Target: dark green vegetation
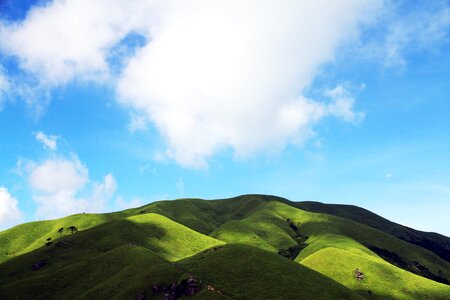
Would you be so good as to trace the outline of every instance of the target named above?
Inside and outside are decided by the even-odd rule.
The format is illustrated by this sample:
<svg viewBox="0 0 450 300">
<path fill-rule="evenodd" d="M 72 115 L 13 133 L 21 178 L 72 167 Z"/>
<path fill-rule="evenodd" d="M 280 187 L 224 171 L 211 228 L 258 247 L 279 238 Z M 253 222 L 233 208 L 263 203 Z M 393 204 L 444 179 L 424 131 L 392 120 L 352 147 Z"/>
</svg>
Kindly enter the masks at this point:
<svg viewBox="0 0 450 300">
<path fill-rule="evenodd" d="M 229 199 L 208 201 L 197 199 L 188 199 L 156 202 L 142 207 L 109 214 L 79 214 L 56 220 L 23 224 L 0 233 L 0 299 L 163 299 L 165 293 L 176 295 L 180 298 L 209 299 L 450 299 L 450 274 L 449 251 L 450 239 L 442 235 L 421 232 L 396 224 L 358 207 L 307 202 L 293 202 L 278 197 L 258 195 L 247 195 Z"/>
</svg>

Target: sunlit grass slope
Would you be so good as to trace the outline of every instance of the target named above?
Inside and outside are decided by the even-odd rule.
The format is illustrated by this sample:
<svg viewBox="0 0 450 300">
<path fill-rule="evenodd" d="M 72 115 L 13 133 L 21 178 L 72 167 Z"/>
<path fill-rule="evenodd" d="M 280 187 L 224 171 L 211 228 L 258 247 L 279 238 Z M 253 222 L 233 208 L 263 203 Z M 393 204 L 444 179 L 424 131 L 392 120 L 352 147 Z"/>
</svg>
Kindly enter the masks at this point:
<svg viewBox="0 0 450 300">
<path fill-rule="evenodd" d="M 351 238 L 366 246 L 373 246 L 394 252 L 407 263 L 418 262 L 422 265 L 428 267 L 433 273 L 442 275 L 446 278 L 450 278 L 450 264 L 429 251 L 418 246 L 413 245 L 366 225 L 331 215 L 306 212 L 276 201 L 271 201 L 261 206 L 259 210 L 251 214 L 247 218 L 240 220 L 233 220 L 224 224 L 211 233 L 212 236 L 224 241 L 245 243 L 275 252 L 295 245 L 294 233 L 288 224 L 287 219 L 294 221 L 303 235 L 308 236 L 327 234 L 337 234 Z M 308 253 L 307 248 L 301 253 Z"/>
<path fill-rule="evenodd" d="M 296 224 L 299 232 L 308 237 L 306 245 L 295 260 L 332 278 L 353 290 L 369 298 L 394 298 L 427 297 L 427 295 L 435 295 L 437 299 L 444 299 L 450 296 L 450 287 L 416 275 L 389 264 L 363 245 L 364 244 L 390 250 L 409 262 L 419 262 L 437 274 L 447 276 L 450 269 L 449 264 L 427 250 L 410 244 L 365 225 L 330 215 L 305 212 L 279 202 L 268 202 L 265 206 L 245 219 L 226 223 L 214 231 L 211 235 L 217 238 L 230 243 L 243 243 L 274 252 L 291 247 L 296 243 L 295 239 L 296 233 L 288 225 L 287 219 Z M 365 280 L 359 281 L 354 278 L 353 272 L 357 268 L 362 269 L 366 274 Z M 337 262 L 340 258 L 340 253 L 344 267 Z"/>
<path fill-rule="evenodd" d="M 360 244 L 349 238 L 337 235 L 323 235 L 311 237 L 310 245 L 304 250 L 310 250 L 311 254 L 307 255 L 303 260 L 301 255 L 295 260 L 302 264 L 311 268 L 331 278 L 344 285 L 368 299 L 449 299 L 450 293 L 450 287 L 408 272 L 392 265 L 370 252 Z M 364 272 L 364 276 L 363 280 L 356 280 L 353 275 L 356 268 Z"/>
<path fill-rule="evenodd" d="M 374 228 L 429 250 L 449 262 L 450 262 L 450 238 L 437 233 L 419 231 L 390 221 L 363 208 L 351 205 L 333 204 L 327 204 L 316 202 L 311 202 L 291 202 L 296 207 L 308 211 L 330 214 L 353 220 L 360 223 L 368 225 Z"/>
<path fill-rule="evenodd" d="M 366 225 L 346 219 L 326 214 L 322 214 L 306 212 L 278 202 L 273 202 L 269 204 L 271 210 L 281 216 L 294 220 L 302 232 L 306 235 L 311 237 L 315 235 L 324 234 L 336 234 L 345 236 L 357 241 L 365 246 L 374 246 L 382 249 L 386 249 L 396 254 L 407 263 L 418 262 L 422 265 L 428 267 L 430 271 L 436 274 L 441 274 L 446 278 L 450 278 L 450 264 L 433 253 L 423 248 L 406 242 Z"/>
<path fill-rule="evenodd" d="M 233 299 L 363 299 L 353 292 L 327 277 L 310 269 L 285 258 L 257 248 L 241 244 L 229 244 L 215 251 L 207 251 L 190 258 L 182 260 L 179 264 L 184 268 L 197 275 L 204 281 Z"/>
<path fill-rule="evenodd" d="M 107 214 L 79 214 L 55 220 L 32 222 L 19 225 L 7 230 L 0 232 L 0 263 L 18 255 L 31 251 L 44 245 L 48 237 L 54 239 L 64 235 L 69 234 L 68 227 L 75 226 L 80 230 L 84 230 L 100 224 L 114 219 L 113 215 Z M 63 234 L 59 234 L 58 231 L 62 227 L 66 228 Z"/>
</svg>

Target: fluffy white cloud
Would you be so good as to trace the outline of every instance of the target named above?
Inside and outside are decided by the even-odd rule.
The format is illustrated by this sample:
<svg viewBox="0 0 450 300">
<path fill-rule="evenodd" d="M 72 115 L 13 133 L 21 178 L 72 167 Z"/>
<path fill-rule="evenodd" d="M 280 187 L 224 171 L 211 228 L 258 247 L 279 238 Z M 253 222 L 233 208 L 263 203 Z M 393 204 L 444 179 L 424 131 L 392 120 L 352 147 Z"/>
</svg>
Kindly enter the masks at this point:
<svg viewBox="0 0 450 300">
<path fill-rule="evenodd" d="M 18 202 L 8 191 L 5 187 L 0 187 L 0 230 L 6 228 L 15 224 L 20 220 L 22 215 L 18 207 Z"/>
<path fill-rule="evenodd" d="M 131 53 L 115 81 L 121 103 L 131 107 L 135 115 L 130 126 L 131 131 L 145 127 L 145 119 L 153 123 L 167 143 L 167 156 L 186 166 L 204 166 L 211 156 L 229 148 L 238 156 L 247 156 L 257 151 L 279 149 L 290 143 L 298 143 L 311 135 L 312 125 L 327 116 L 335 116 L 352 122 L 358 116 L 353 110 L 353 98 L 337 99 L 330 105 L 306 98 L 303 94 L 322 65 L 333 60 L 336 49 L 344 43 L 357 36 L 359 25 L 372 19 L 379 10 L 383 0 L 301 1 L 288 0 L 280 1 L 271 0 L 223 1 L 199 0 L 190 1 L 174 0 L 163 1 L 115 0 L 55 0 L 42 7 L 32 9 L 23 22 L 0 25 L 1 50 L 19 58 L 22 68 L 38 76 L 41 81 L 54 85 L 62 84 L 74 78 L 92 79 L 108 77 L 112 67 L 111 58 L 122 41 L 128 34 L 137 32 L 146 38 L 145 46 Z"/>
<path fill-rule="evenodd" d="M 88 212 L 99 212 L 105 209 L 108 201 L 113 198 L 117 185 L 115 180 L 112 174 L 107 174 L 101 182 L 94 182 L 89 186 L 89 182 L 88 169 L 75 157 L 68 158 L 62 157 L 57 158 L 52 158 L 39 163 L 32 162 L 27 165 L 28 178 L 34 201 L 37 205 L 36 215 L 41 218 L 54 218 L 64 216 L 75 213 Z"/>
<path fill-rule="evenodd" d="M 41 131 L 40 131 L 35 134 L 36 139 L 40 142 L 46 147 L 52 150 L 56 150 L 57 148 L 57 141 L 58 137 L 53 135 L 47 135 L 45 134 Z"/>
<path fill-rule="evenodd" d="M 97 80 L 108 75 L 108 50 L 115 45 L 131 31 L 140 29 L 151 17 L 146 8 L 152 1 L 124 0 L 99 0 L 95 1 L 87 0 L 57 0 L 48 2 L 43 6 L 38 6 L 31 9 L 22 23 L 6 23 L 0 24 L 0 48 L 5 52 L 19 58 L 22 67 L 38 76 L 40 80 L 52 85 L 67 82 L 76 76 L 80 76 Z"/>
<path fill-rule="evenodd" d="M 131 59 L 119 81 L 119 91 L 123 102 L 138 110 L 144 111 L 166 140 L 168 145 L 167 154 L 183 165 L 202 166 L 207 158 L 223 149 L 231 149 L 239 156 L 244 156 L 261 149 L 281 148 L 287 143 L 300 141 L 311 134 L 311 125 L 329 114 L 351 121 L 358 117 L 352 108 L 353 100 L 349 98 L 339 98 L 328 110 L 322 103 L 300 96 L 313 79 L 321 65 L 333 59 L 333 53 L 340 44 L 355 36 L 359 23 L 370 20 L 377 7 L 378 1 L 316 1 L 312 2 L 292 1 L 228 1 L 224 2 L 210 1 L 176 2 L 161 14 L 159 27 L 154 31 L 150 42 Z"/>
<path fill-rule="evenodd" d="M 53 159 L 49 159 L 39 164 L 33 163 L 29 164 L 30 173 L 29 178 L 30 186 L 36 191 L 48 193 L 56 193 L 60 191 L 68 191 L 73 192 L 78 190 L 86 184 L 88 180 L 88 169 L 76 158 L 69 159 L 63 158 L 55 158 Z"/>
</svg>

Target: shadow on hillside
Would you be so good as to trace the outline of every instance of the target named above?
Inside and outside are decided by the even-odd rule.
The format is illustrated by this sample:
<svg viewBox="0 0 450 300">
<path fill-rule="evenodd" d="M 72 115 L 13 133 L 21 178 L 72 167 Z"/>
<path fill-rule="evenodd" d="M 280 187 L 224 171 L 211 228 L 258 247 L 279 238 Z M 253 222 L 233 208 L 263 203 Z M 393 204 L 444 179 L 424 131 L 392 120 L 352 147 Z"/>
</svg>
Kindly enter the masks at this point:
<svg viewBox="0 0 450 300">
<path fill-rule="evenodd" d="M 59 268 L 63 268 L 71 264 L 96 256 L 123 246 L 128 247 L 132 247 L 141 246 L 161 255 L 166 254 L 166 250 L 159 246 L 157 241 L 166 235 L 165 229 L 152 224 L 138 224 L 125 219 L 105 223 L 89 229 L 55 239 L 51 246 L 43 246 L 30 252 L 20 255 L 0 264 L 0 285 L 27 277 L 41 274 L 53 271 Z M 33 270 L 33 266 L 38 262 L 43 262 L 43 267 L 38 270 Z M 87 268 L 86 272 L 91 271 Z"/>
<path fill-rule="evenodd" d="M 235 299 L 355 299 L 353 291 L 329 277 L 305 266 L 279 256 L 271 252 L 244 244 L 228 244 L 221 247 L 216 251 L 205 251 L 188 258 L 184 259 L 177 263 L 190 272 L 196 275 L 204 281 L 221 289 L 225 295 Z"/>
</svg>

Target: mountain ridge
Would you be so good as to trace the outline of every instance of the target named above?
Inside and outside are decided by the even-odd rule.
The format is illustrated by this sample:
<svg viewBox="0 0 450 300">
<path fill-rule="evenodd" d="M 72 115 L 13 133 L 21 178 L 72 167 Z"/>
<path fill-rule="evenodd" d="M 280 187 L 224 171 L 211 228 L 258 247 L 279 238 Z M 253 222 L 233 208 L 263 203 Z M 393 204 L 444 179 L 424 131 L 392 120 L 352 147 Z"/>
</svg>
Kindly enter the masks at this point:
<svg viewBox="0 0 450 300">
<path fill-rule="evenodd" d="M 196 297 L 200 299 L 220 299 L 224 298 L 247 299 L 254 297 L 259 289 L 261 299 L 284 299 L 276 293 L 299 293 L 295 286 L 303 285 L 304 296 L 313 295 L 327 298 L 333 290 L 345 299 L 427 298 L 430 294 L 437 299 L 450 298 L 450 264 L 440 256 L 426 248 L 395 236 L 401 233 L 406 239 L 409 229 L 389 221 L 361 208 L 311 202 L 295 202 L 276 196 L 251 194 L 232 198 L 215 200 L 185 199 L 158 201 L 140 207 L 107 214 L 79 214 L 54 220 L 21 224 L 0 233 L 0 282 L 0 298 L 13 299 L 32 295 L 37 299 L 30 285 L 46 290 L 45 299 L 54 299 L 57 295 L 79 299 L 110 295 L 110 291 L 103 295 L 102 290 L 121 286 L 111 298 L 129 299 L 141 291 L 150 299 L 160 299 L 161 295 L 153 292 L 152 286 L 177 282 L 188 273 L 205 282 Z M 81 274 L 83 269 L 88 282 L 73 282 L 47 284 L 55 274 L 62 278 L 73 278 L 74 274 Z M 116 270 L 117 275 L 110 278 L 101 269 L 115 269 L 107 263 L 116 259 L 130 262 Z M 427 233 L 413 231 L 412 239 L 423 238 L 447 242 L 449 238 L 438 235 L 436 240 Z M 327 289 L 313 288 L 307 283 L 311 277 L 317 278 Z M 294 287 L 287 286 L 297 272 L 304 274 L 302 282 L 297 282 Z M 135 284 L 127 287 L 123 284 L 125 274 L 136 277 Z M 58 229 L 76 226 L 79 231 L 72 234 L 68 232 L 58 233 Z M 242 282 L 244 274 L 255 277 L 250 286 Z M 141 268 L 146 262 L 155 261 L 160 268 Z M 220 287 L 222 294 L 209 290 L 207 283 Z M 267 290 L 263 283 L 269 279 L 277 286 Z M 352 274 L 358 267 L 364 274 L 360 279 Z M 43 265 L 39 270 L 31 270 L 38 261 Z M 283 268 L 289 269 L 290 275 L 282 275 Z M 222 265 L 216 267 L 214 259 L 222 261 Z M 83 292 L 91 284 L 91 294 Z M 230 254 L 239 262 L 234 266 Z M 272 274 L 265 277 L 254 272 Z M 254 257 L 254 261 L 248 261 L 247 256 Z M 445 242 L 441 250 L 446 253 Z M 52 242 L 45 247 L 47 239 Z M 91 265 L 96 262 L 98 270 Z"/>
</svg>

